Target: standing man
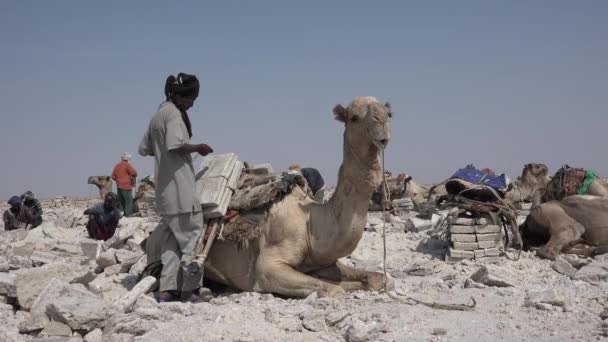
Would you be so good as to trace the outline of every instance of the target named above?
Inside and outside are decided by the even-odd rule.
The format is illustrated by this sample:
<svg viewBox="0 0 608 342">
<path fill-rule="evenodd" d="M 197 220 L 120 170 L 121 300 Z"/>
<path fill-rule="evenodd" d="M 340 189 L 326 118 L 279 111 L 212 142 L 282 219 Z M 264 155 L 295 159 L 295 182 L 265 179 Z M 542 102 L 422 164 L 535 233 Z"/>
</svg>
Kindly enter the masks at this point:
<svg viewBox="0 0 608 342">
<path fill-rule="evenodd" d="M 191 108 L 199 93 L 199 82 L 196 76 L 181 73 L 176 76 L 168 76 L 165 85 L 166 100 L 152 119 L 139 147 L 139 153 L 143 156 L 154 156 L 155 162 L 156 191 L 157 208 L 162 219 L 153 233 L 160 241 L 160 247 L 162 267 L 159 292 L 157 298 L 159 302 L 182 300 L 192 302 L 200 302 L 201 298 L 193 292 L 201 285 L 199 280 L 185 282 L 183 278 L 188 276 L 187 270 L 181 266 L 181 258 L 192 254 L 204 224 L 201 205 L 195 190 L 195 174 L 190 153 L 198 153 L 204 156 L 214 151 L 207 144 L 190 144 L 192 129 L 187 110 Z"/>
<path fill-rule="evenodd" d="M 133 167 L 128 161 L 131 157 L 130 153 L 124 152 L 121 157 L 121 161 L 114 167 L 111 178 L 117 183 L 117 192 L 119 201 L 123 209 L 125 218 L 133 213 L 133 197 L 132 192 L 137 175 L 137 171 Z"/>
</svg>

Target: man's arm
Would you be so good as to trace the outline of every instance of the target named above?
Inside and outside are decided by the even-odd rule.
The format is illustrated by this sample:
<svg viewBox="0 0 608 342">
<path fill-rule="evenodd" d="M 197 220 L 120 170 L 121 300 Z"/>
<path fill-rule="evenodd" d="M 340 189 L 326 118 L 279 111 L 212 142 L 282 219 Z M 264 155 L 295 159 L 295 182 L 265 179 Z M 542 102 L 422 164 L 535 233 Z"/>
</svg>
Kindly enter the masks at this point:
<svg viewBox="0 0 608 342">
<path fill-rule="evenodd" d="M 111 177 L 115 182 L 116 180 L 116 170 L 117 166 L 115 166 L 112 172 Z"/>
<path fill-rule="evenodd" d="M 204 156 L 208 154 L 213 152 L 213 150 L 209 145 L 205 144 L 184 144 L 179 147 L 172 150 L 171 151 L 181 154 L 199 153 L 200 154 Z"/>
<path fill-rule="evenodd" d="M 143 137 L 138 148 L 138 153 L 142 156 L 153 156 L 154 154 L 153 150 L 150 143 L 149 134 L 149 127 L 145 132 Z"/>
<path fill-rule="evenodd" d="M 129 166 L 128 170 L 129 176 L 133 177 L 137 177 L 137 175 L 138 175 L 136 170 L 130 163 Z"/>
</svg>

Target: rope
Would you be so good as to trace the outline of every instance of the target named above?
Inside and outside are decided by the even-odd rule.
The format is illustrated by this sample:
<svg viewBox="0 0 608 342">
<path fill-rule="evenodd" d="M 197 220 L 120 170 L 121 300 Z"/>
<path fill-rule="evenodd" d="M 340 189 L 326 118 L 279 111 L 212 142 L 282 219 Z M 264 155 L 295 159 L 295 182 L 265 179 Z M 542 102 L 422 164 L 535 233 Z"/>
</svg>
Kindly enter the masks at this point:
<svg viewBox="0 0 608 342">
<path fill-rule="evenodd" d="M 473 311 L 477 303 L 474 298 L 470 296 L 470 304 L 456 304 L 431 302 L 427 302 L 416 299 L 409 296 L 398 294 L 404 298 L 398 297 L 396 293 L 388 290 L 387 286 L 388 278 L 386 268 L 387 253 L 386 242 L 386 223 L 389 218 L 386 209 L 386 204 L 390 199 L 388 192 L 385 191 L 382 205 L 383 219 L 382 233 L 383 251 L 383 273 L 384 277 L 382 290 L 391 298 L 402 303 L 410 305 L 420 304 L 432 308 L 437 309 L 459 311 Z M 385 172 L 385 160 L 384 149 L 381 150 L 382 178 L 383 186 L 388 188 Z"/>
<path fill-rule="evenodd" d="M 382 234 L 383 244 L 383 272 L 384 276 L 383 287 L 384 291 L 388 293 L 387 288 L 387 281 L 388 279 L 386 269 L 387 250 L 386 247 L 386 222 L 388 218 L 388 215 L 386 211 L 386 204 L 390 200 L 389 196 L 388 191 L 383 191 L 384 197 L 382 202 L 383 220 Z M 388 189 L 385 172 L 385 161 L 384 148 L 381 152 L 382 164 L 382 169 L 381 169 L 383 180 L 382 180 L 384 188 Z"/>
</svg>

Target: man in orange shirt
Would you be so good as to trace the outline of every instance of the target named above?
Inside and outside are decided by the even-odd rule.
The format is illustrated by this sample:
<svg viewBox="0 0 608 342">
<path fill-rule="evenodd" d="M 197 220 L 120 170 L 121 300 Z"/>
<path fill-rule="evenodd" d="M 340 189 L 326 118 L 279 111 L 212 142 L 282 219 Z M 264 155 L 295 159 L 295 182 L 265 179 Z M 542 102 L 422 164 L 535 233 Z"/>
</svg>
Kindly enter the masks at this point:
<svg viewBox="0 0 608 342">
<path fill-rule="evenodd" d="M 137 172 L 128 161 L 131 157 L 130 153 L 124 152 L 121 158 L 122 159 L 114 168 L 112 175 L 112 179 L 116 182 L 118 197 L 123 209 L 125 218 L 133 213 L 133 197 L 132 192 L 135 182 L 135 177 L 137 177 Z"/>
</svg>

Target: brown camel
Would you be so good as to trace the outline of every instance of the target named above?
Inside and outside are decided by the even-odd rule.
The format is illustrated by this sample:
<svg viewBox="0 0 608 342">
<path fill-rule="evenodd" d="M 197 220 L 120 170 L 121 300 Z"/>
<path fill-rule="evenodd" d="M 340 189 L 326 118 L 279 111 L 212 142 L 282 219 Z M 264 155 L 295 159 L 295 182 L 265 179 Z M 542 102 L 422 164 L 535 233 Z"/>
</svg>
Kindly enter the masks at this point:
<svg viewBox="0 0 608 342">
<path fill-rule="evenodd" d="M 586 256 L 591 256 L 608 252 L 608 198 L 586 195 L 575 195 L 566 197 L 560 201 L 551 201 L 540 205 L 533 209 L 520 229 L 525 248 L 545 245 L 536 252 L 539 257 L 554 260 L 560 252 L 572 252 Z M 580 244 L 590 246 L 586 248 L 580 248 Z"/>
<path fill-rule="evenodd" d="M 99 194 L 103 202 L 106 194 L 112 191 L 112 181 L 110 176 L 92 176 L 88 178 L 88 184 L 92 184 L 98 187 L 99 191 Z"/>
<path fill-rule="evenodd" d="M 538 163 L 529 163 L 524 166 L 521 176 L 518 179 L 505 194 L 505 199 L 513 203 L 528 202 L 534 202 L 534 196 L 538 196 L 536 201 L 539 201 L 543 192 L 538 190 L 544 189 L 550 180 L 548 173 L 548 169 L 546 165 Z"/>
<path fill-rule="evenodd" d="M 505 194 L 505 199 L 509 200 L 514 203 L 525 201 L 532 202 L 532 208 L 542 203 L 548 202 L 554 199 L 549 193 L 544 191 L 556 180 L 548 176 L 548 170 L 545 164 L 530 163 L 525 165 L 521 176 L 517 183 Z M 599 178 L 596 178 L 590 186 L 587 194 L 595 196 L 608 197 L 608 189 L 604 186 Z"/>
<path fill-rule="evenodd" d="M 385 279 L 382 273 L 358 270 L 339 263 L 338 259 L 350 255 L 356 248 L 362 236 L 367 219 L 368 204 L 372 194 L 382 181 L 382 170 L 379 155 L 389 142 L 391 113 L 389 104 L 382 104 L 372 97 L 355 98 L 347 108 L 337 105 L 333 111 L 337 120 L 345 124 L 342 166 L 339 171 L 338 185 L 332 198 L 325 204 L 315 202 L 297 186 L 291 194 L 269 208 L 268 219 L 261 225 L 259 236 L 245 246 L 240 246 L 229 240 L 216 240 L 205 265 L 205 276 L 213 280 L 243 291 L 253 291 L 270 292 L 288 296 L 304 297 L 316 292 L 321 296 L 333 296 L 354 290 L 377 290 L 382 288 Z M 149 254 L 159 253 L 156 246 Z"/>
<path fill-rule="evenodd" d="M 416 208 L 417 208 L 423 203 L 429 200 L 434 201 L 439 197 L 447 194 L 447 192 L 444 184 L 442 183 L 436 185 L 420 184 L 413 180 L 412 177 L 406 174 L 400 174 L 396 176 L 392 176 L 388 174 L 386 179 L 389 190 L 389 199 L 392 200 L 404 198 L 411 198 Z M 374 193 L 370 202 L 370 211 L 379 211 L 383 209 L 381 203 L 383 200 L 384 194 L 382 184 Z"/>
</svg>

